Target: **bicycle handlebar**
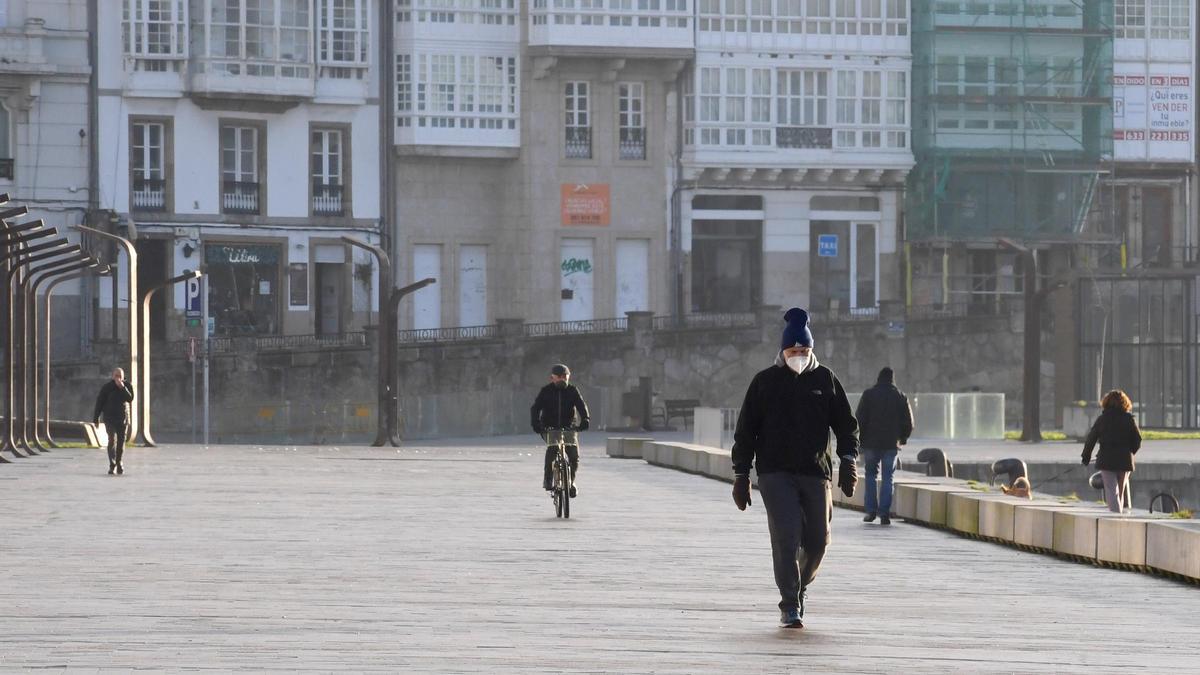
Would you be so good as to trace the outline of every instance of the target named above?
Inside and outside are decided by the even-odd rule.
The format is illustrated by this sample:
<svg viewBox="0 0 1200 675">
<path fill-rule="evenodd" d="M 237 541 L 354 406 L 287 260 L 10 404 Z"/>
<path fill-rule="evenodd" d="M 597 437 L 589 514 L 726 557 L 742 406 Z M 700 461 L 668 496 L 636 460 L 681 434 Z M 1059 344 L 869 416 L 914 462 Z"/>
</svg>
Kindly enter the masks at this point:
<svg viewBox="0 0 1200 675">
<path fill-rule="evenodd" d="M 544 431 L 547 432 L 557 431 L 562 432 L 567 431 L 578 432 L 582 431 L 576 426 L 559 428 L 561 427 L 544 427 Z"/>
</svg>

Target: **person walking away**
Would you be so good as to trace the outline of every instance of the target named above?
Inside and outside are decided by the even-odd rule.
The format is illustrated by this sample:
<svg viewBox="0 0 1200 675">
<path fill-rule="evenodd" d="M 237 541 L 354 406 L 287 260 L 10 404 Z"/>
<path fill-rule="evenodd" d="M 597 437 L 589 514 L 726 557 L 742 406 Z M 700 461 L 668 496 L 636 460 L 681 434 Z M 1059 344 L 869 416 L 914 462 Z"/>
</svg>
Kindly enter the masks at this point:
<svg viewBox="0 0 1200 675">
<path fill-rule="evenodd" d="M 102 386 L 96 401 L 93 416 L 93 423 L 98 424 L 102 417 L 108 434 L 107 448 L 109 461 L 109 475 L 124 473 L 122 461 L 124 446 L 126 439 L 129 416 L 128 407 L 134 399 L 134 393 L 132 385 L 124 380 L 124 370 L 118 367 L 112 371 L 111 379 Z"/>
<path fill-rule="evenodd" d="M 1105 502 L 1111 512 L 1120 513 L 1128 502 L 1129 478 L 1134 469 L 1134 456 L 1140 448 L 1142 437 L 1135 418 L 1131 413 L 1132 404 L 1128 396 L 1121 390 L 1115 389 L 1105 394 L 1101 401 L 1102 411 L 1087 435 L 1082 453 L 1082 465 L 1087 466 L 1091 460 L 1093 449 L 1099 443 L 1099 451 L 1096 456 L 1096 469 L 1100 471 L 1103 482 Z M 1126 511 L 1133 510 L 1130 505 Z"/>
<path fill-rule="evenodd" d="M 774 365 L 756 374 L 750 383 L 737 422 L 731 454 L 734 472 L 733 500 L 741 511 L 751 504 L 750 468 L 757 469 L 759 489 L 766 509 L 773 554 L 774 577 L 780 594 L 780 621 L 783 627 L 802 628 L 807 587 L 813 582 L 830 540 L 832 459 L 829 447 L 830 429 L 836 437 L 840 461 L 838 485 L 848 497 L 853 495 L 857 480 L 855 463 L 858 452 L 858 426 L 841 383 L 830 369 L 819 364 L 813 350 L 813 340 L 807 312 L 793 307 L 784 316 L 786 324 Z"/>
<path fill-rule="evenodd" d="M 893 368 L 885 367 L 879 373 L 876 385 L 863 393 L 855 413 L 860 431 L 860 454 L 865 464 L 866 492 L 864 496 L 866 514 L 862 521 L 872 523 L 878 514 L 881 525 L 890 525 L 890 511 L 893 493 L 893 480 L 897 456 L 901 446 L 905 444 L 913 431 L 913 416 L 907 396 L 896 387 Z M 882 466 L 882 481 L 877 495 L 876 480 Z"/>
<path fill-rule="evenodd" d="M 552 445 L 546 428 L 554 428 L 563 430 L 565 450 L 568 456 L 571 472 L 570 498 L 578 496 L 575 480 L 579 464 L 578 433 L 589 429 L 589 411 L 578 388 L 569 382 L 570 370 L 566 365 L 556 364 L 551 368 L 550 382 L 540 390 L 531 409 L 531 425 L 534 431 L 546 441 L 547 447 L 545 455 L 543 488 L 550 491 L 552 466 L 557 450 L 557 444 Z"/>
</svg>

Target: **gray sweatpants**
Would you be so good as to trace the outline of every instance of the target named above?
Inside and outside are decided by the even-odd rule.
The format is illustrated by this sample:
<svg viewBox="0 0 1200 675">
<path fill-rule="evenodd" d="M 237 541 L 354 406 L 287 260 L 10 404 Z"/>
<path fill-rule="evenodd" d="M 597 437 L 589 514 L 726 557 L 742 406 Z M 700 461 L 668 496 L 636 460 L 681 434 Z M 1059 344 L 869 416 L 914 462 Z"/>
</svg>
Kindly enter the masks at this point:
<svg viewBox="0 0 1200 675">
<path fill-rule="evenodd" d="M 1130 472 L 1101 470 L 1101 475 L 1104 487 L 1103 491 L 1105 502 L 1111 512 L 1121 513 L 1123 507 L 1131 509 L 1131 500 L 1129 496 L 1129 480 Z"/>
<path fill-rule="evenodd" d="M 830 539 L 830 523 L 832 516 L 832 496 L 830 482 L 819 476 L 802 475 L 788 472 L 774 472 L 759 475 L 758 486 L 767 514 L 773 553 L 774 576 L 781 595 L 780 610 L 799 608 L 803 591 L 814 580 Z"/>
</svg>

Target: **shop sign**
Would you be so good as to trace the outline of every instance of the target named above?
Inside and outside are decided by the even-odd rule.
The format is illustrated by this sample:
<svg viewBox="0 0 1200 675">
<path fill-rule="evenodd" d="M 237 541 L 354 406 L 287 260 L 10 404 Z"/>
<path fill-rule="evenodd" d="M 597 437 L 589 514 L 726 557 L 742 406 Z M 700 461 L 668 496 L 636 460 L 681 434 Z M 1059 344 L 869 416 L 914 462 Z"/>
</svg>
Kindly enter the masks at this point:
<svg viewBox="0 0 1200 675">
<path fill-rule="evenodd" d="M 260 264 L 273 265 L 277 263 L 279 258 L 279 250 L 277 246 L 265 245 L 233 245 L 205 244 L 205 260 L 208 265 L 256 265 Z"/>
</svg>

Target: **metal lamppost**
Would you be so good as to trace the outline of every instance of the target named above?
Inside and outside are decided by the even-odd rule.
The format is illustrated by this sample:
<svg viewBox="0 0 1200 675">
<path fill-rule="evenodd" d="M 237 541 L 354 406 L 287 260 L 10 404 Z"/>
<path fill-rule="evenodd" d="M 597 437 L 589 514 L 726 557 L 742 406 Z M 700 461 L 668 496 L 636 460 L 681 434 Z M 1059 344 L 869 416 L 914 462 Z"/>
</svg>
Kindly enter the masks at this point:
<svg viewBox="0 0 1200 675">
<path fill-rule="evenodd" d="M 390 259 L 380 247 L 349 237 L 341 237 L 344 242 L 372 253 L 379 267 L 380 280 L 378 345 L 379 353 L 378 408 L 378 424 L 376 437 L 372 443 L 372 447 L 381 447 L 389 443 L 396 448 L 401 444 L 398 426 L 398 366 L 396 338 L 398 304 L 403 297 L 436 282 L 434 278 L 427 278 L 399 289 L 394 284 Z M 385 295 L 384 289 L 390 289 Z"/>
<path fill-rule="evenodd" d="M 26 348 L 24 356 L 23 376 L 26 393 L 22 400 L 22 410 L 25 418 L 19 438 L 24 446 L 34 448 L 39 452 L 48 452 L 47 446 L 42 443 L 38 433 L 39 427 L 38 405 L 39 401 L 39 376 L 38 367 L 40 323 L 38 319 L 38 291 L 42 284 L 60 277 L 79 274 L 102 265 L 91 255 L 73 262 L 68 260 L 61 265 L 48 265 L 34 272 L 40 276 L 27 285 L 25 303 Z M 45 338 L 47 363 L 49 359 L 48 329 L 49 323 L 49 307 L 47 302 L 45 321 L 47 326 Z"/>
<path fill-rule="evenodd" d="M 25 457 L 18 452 L 15 434 L 15 373 L 16 361 L 14 352 L 16 344 L 14 306 L 23 295 L 14 291 L 21 290 L 15 282 L 15 277 L 25 266 L 42 261 L 80 253 L 83 249 L 77 245 L 68 245 L 66 240 L 59 239 L 46 245 L 34 246 L 22 251 L 5 253 L 4 257 L 9 259 L 9 270 L 5 276 L 5 287 L 8 298 L 8 325 L 4 336 L 5 340 L 6 420 L 2 441 L 4 450 L 8 450 L 18 457 Z M 35 254 L 27 255 L 35 249 L 45 249 Z"/>
<path fill-rule="evenodd" d="M 133 243 L 120 236 L 82 225 L 75 225 L 74 229 L 101 237 L 117 243 L 125 252 L 128 258 L 127 281 L 128 312 L 129 356 L 128 380 L 135 383 L 139 381 L 139 366 L 138 313 L 136 306 L 138 295 L 138 276 L 137 253 Z M 131 407 L 129 425 L 135 431 L 128 440 L 131 445 L 137 438 L 136 431 L 139 427 L 139 407 L 135 405 Z M 118 275 L 116 260 L 112 264 L 114 277 Z M 114 295 L 113 299 L 114 315 L 118 300 Z"/>
<path fill-rule="evenodd" d="M 86 269 L 79 271 L 63 274 L 50 280 L 43 296 L 43 338 L 45 345 L 45 356 L 42 373 L 43 385 L 43 393 L 44 417 L 41 427 L 35 427 L 35 437 L 40 443 L 40 437 L 45 439 L 44 446 L 53 447 L 59 447 L 52 437 L 51 432 L 51 400 L 50 396 L 51 382 L 51 299 L 54 289 L 61 283 L 86 276 L 91 270 Z M 96 275 L 101 276 L 111 273 L 111 267 L 104 265 L 94 271 Z"/>
<path fill-rule="evenodd" d="M 149 324 L 151 301 L 154 294 L 159 290 L 177 283 L 201 277 L 204 272 L 195 269 L 152 285 L 144 292 L 141 303 L 141 345 L 140 356 L 142 360 L 140 369 L 141 377 L 136 394 L 140 398 L 141 414 L 139 419 L 141 427 L 134 427 L 133 437 L 141 436 L 143 445 L 153 447 L 157 445 L 150 433 L 150 398 L 149 394 L 151 378 L 150 373 L 150 333 Z"/>
</svg>

